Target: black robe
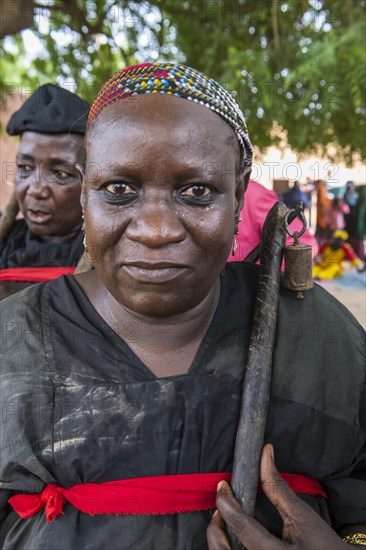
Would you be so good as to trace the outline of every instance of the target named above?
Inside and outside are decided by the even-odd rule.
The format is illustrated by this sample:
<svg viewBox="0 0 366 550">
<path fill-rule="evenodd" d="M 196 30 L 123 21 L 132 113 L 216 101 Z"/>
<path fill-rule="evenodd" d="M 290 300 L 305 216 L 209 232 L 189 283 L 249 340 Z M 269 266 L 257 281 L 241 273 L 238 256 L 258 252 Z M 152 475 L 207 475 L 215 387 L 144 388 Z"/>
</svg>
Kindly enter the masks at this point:
<svg viewBox="0 0 366 550">
<path fill-rule="evenodd" d="M 43 242 L 33 233 L 29 229 L 25 221 L 21 219 L 14 222 L 4 244 L 2 244 L 0 251 L 0 270 L 5 269 L 27 267 L 76 267 L 80 258 L 84 252 L 83 243 L 83 235 L 80 230 L 71 242 L 65 243 L 55 243 Z M 0 300 L 34 283 L 22 281 L 4 281 L 0 283 Z"/>
<path fill-rule="evenodd" d="M 233 263 L 226 266 L 221 277 L 221 296 L 215 315 L 188 374 L 157 378 L 104 322 L 84 295 L 74 278 L 69 276 L 37 285 L 2 302 L 3 358 L 1 362 L 3 408 L 0 480 L 3 487 L 3 516 L 0 540 L 5 550 L 20 548 L 69 550 L 110 548 L 121 550 L 199 550 L 207 548 L 205 533 L 212 511 L 156 516 L 90 516 L 67 504 L 53 523 L 47 523 L 43 511 L 23 521 L 6 503 L 9 496 L 21 492 L 40 492 L 48 482 L 68 487 L 75 484 L 168 474 L 231 471 L 244 367 L 247 357 L 251 320 L 257 284 L 257 267 Z M 336 531 L 344 524 L 366 523 L 366 454 L 365 333 L 350 313 L 320 287 L 316 286 L 299 302 L 291 292 L 281 289 L 271 400 L 265 439 L 274 445 L 276 463 L 280 472 L 301 474 L 320 480 L 329 498 L 306 495 L 302 496 Z M 274 533 L 280 535 L 281 523 L 278 513 L 263 494 L 257 498 L 256 517 Z M 131 337 L 142 338 L 131 326 Z"/>
</svg>

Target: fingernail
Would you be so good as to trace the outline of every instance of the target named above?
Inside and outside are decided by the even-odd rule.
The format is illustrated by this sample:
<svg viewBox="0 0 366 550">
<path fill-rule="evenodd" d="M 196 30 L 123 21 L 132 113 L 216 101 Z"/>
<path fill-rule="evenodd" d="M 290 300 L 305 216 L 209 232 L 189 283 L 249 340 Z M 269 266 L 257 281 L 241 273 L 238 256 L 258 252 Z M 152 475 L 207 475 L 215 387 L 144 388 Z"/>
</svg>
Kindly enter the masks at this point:
<svg viewBox="0 0 366 550">
<path fill-rule="evenodd" d="M 218 514 L 218 510 L 216 509 L 213 514 L 212 519 L 215 519 L 216 518 Z"/>
<path fill-rule="evenodd" d="M 270 453 L 273 461 L 275 460 L 274 457 L 274 449 L 272 445 L 268 446 L 270 447 Z"/>
<path fill-rule="evenodd" d="M 220 481 L 217 486 L 217 491 L 224 490 L 226 486 L 226 482 L 224 481 Z"/>
</svg>

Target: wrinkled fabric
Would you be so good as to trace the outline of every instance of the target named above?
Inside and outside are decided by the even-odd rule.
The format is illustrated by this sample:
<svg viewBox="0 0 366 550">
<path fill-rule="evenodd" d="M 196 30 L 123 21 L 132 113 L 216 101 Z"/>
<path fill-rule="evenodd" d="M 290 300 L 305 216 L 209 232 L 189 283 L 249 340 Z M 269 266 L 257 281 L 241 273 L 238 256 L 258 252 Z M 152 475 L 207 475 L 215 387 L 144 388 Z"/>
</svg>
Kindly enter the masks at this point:
<svg viewBox="0 0 366 550">
<path fill-rule="evenodd" d="M 77 264 L 83 252 L 83 236 L 81 230 L 70 243 L 57 243 L 43 242 L 33 233 L 29 230 L 25 221 L 22 219 L 15 221 L 10 232 L 1 248 L 0 257 L 0 269 L 24 267 L 76 267 Z"/>
<path fill-rule="evenodd" d="M 21 219 L 14 222 L 5 242 L 2 244 L 0 252 L 0 270 L 25 267 L 39 268 L 46 267 L 76 267 L 80 258 L 84 252 L 83 241 L 83 236 L 81 230 L 70 243 L 50 243 L 39 240 L 37 236 L 30 231 L 25 221 Z M 0 281 L 0 300 L 23 289 L 32 284 L 33 279 L 31 277 L 27 282 L 22 275 L 21 281 Z"/>
<path fill-rule="evenodd" d="M 147 476 L 222 471 L 231 471 L 244 368 L 247 358 L 250 329 L 257 284 L 257 268 L 251 265 L 231 263 L 226 266 L 221 277 L 221 292 L 219 304 L 192 366 L 186 375 L 157 378 L 101 318 L 84 295 L 74 278 L 69 276 L 38 285 L 5 300 L 2 304 L 2 390 L 3 406 L 0 477 L 2 492 L 1 544 L 4 549 L 27 548 L 69 550 L 76 548 L 101 549 L 207 550 L 206 529 L 213 511 L 194 512 L 163 516 L 90 516 L 65 503 L 63 514 L 48 524 L 42 511 L 27 519 L 20 519 L 7 503 L 8 498 L 17 493 L 40 493 L 48 483 L 68 487 L 80 483 L 96 483 Z M 271 397 L 265 440 L 273 444 L 278 471 L 305 475 L 320 480 L 329 498 L 307 495 L 301 497 L 336 530 L 346 523 L 366 523 L 366 455 L 365 334 L 351 314 L 320 287 L 316 286 L 299 302 L 291 291 L 281 290 Z M 256 517 L 274 533 L 280 535 L 281 518 L 264 495 L 257 495 Z M 127 498 L 140 498 L 133 485 Z M 140 338 L 136 326 L 131 328 L 131 337 Z"/>
</svg>

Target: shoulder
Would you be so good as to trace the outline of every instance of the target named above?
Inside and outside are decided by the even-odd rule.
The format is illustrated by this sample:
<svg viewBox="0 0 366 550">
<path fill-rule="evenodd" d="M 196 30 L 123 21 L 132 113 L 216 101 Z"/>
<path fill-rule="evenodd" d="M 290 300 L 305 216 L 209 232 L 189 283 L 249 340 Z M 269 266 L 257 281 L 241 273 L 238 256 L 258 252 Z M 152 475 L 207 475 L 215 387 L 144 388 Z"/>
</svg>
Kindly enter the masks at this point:
<svg viewBox="0 0 366 550">
<path fill-rule="evenodd" d="M 305 339 L 307 338 L 312 349 L 316 349 L 317 353 L 333 352 L 334 349 L 342 350 L 342 355 L 356 348 L 366 359 L 366 332 L 347 308 L 323 288 L 315 283 L 313 288 L 304 292 L 304 300 L 297 300 L 295 293 L 284 288 L 281 283 L 278 321 L 282 327 L 292 327 L 297 334 L 297 338 L 301 339 L 300 335 Z M 291 339 L 288 334 L 286 343 L 289 343 Z"/>
<path fill-rule="evenodd" d="M 366 333 L 350 312 L 337 300 L 321 287 L 315 284 L 313 289 L 304 292 L 304 300 L 297 300 L 295 293 L 281 287 L 274 358 L 274 380 L 273 387 L 275 394 L 309 406 L 348 423 L 356 422 L 359 409 L 361 392 L 365 385 L 366 367 Z"/>
<path fill-rule="evenodd" d="M 25 318 L 24 315 L 25 310 L 30 309 L 36 317 L 40 312 L 33 308 L 38 305 L 42 295 L 44 284 L 38 284 L 27 288 L 12 296 L 5 298 L 1 303 L 2 319 L 4 319 L 7 314 L 11 314 L 12 319 L 16 321 L 18 316 Z"/>
<path fill-rule="evenodd" d="M 24 347 L 27 347 L 27 335 L 31 330 L 34 339 L 40 341 L 41 325 L 41 303 L 44 290 L 46 283 L 33 285 L 2 300 L 1 305 L 2 350 L 5 355 L 8 353 L 16 355 L 19 352 L 24 351 Z"/>
<path fill-rule="evenodd" d="M 56 307 L 62 310 L 65 306 L 63 299 L 67 299 L 67 284 L 64 280 L 65 276 L 58 279 L 34 285 L 5 299 L 1 303 L 1 355 L 0 359 L 1 373 L 1 394 L 7 402 L 30 398 L 39 399 L 42 393 L 51 391 L 55 384 L 59 383 L 59 376 L 56 368 L 54 346 L 54 334 L 59 328 L 52 325 L 52 310 Z M 59 297 L 55 304 L 54 296 Z"/>
<path fill-rule="evenodd" d="M 237 262 L 228 262 L 225 266 L 223 273 L 224 278 L 226 279 L 231 294 L 234 294 L 238 291 L 244 291 L 247 289 L 252 288 L 256 292 L 258 282 L 259 272 L 258 265 L 248 262 L 241 261 Z"/>
<path fill-rule="evenodd" d="M 35 355 L 40 354 L 47 354 L 52 346 L 51 338 L 50 311 L 53 306 L 51 299 L 54 289 L 64 288 L 63 276 L 58 279 L 33 285 L 8 297 L 1 301 L 2 356 L 7 358 L 3 365 L 14 365 L 22 356 L 22 362 L 29 356 L 28 362 L 33 366 L 29 367 L 35 369 Z"/>
<path fill-rule="evenodd" d="M 356 333 L 364 342 L 366 333 L 358 322 L 348 309 L 322 287 L 314 282 L 314 288 L 304 291 L 304 300 L 297 300 L 295 293 L 284 288 L 283 284 L 281 281 L 280 294 L 280 306 L 283 312 L 292 315 L 296 312 L 299 316 L 299 321 L 305 322 L 311 319 L 320 322 L 327 322 L 336 323 L 340 328 Z"/>
</svg>

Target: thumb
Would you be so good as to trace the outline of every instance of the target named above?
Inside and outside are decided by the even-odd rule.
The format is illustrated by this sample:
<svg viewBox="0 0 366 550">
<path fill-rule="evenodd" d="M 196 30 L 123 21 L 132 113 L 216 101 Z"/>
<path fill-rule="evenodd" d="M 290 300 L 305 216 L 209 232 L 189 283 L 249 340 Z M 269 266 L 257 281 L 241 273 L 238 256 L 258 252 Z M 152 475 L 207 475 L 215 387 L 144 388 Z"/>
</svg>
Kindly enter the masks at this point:
<svg viewBox="0 0 366 550">
<path fill-rule="evenodd" d="M 262 486 L 264 492 L 270 501 L 277 509 L 284 520 L 290 513 L 293 514 L 294 509 L 293 507 L 298 499 L 297 495 L 294 492 L 284 480 L 279 473 L 275 465 L 274 458 L 274 451 L 271 444 L 266 444 L 263 449 L 261 458 L 260 471 L 260 479 Z"/>
</svg>

